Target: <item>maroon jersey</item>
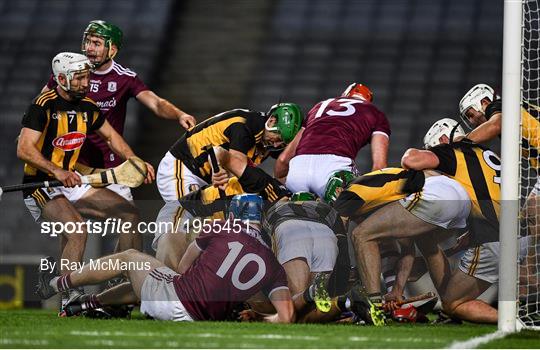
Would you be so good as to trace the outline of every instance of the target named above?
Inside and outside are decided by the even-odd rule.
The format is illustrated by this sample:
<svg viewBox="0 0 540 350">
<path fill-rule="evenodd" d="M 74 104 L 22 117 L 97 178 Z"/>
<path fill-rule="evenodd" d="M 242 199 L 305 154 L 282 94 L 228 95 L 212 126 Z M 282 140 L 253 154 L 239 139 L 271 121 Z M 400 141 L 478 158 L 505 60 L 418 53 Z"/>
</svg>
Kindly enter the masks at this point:
<svg viewBox="0 0 540 350">
<path fill-rule="evenodd" d="M 350 158 L 354 160 L 359 150 L 369 142 L 373 133 L 382 133 L 390 137 L 390 125 L 385 115 L 372 104 L 363 100 L 338 97 L 319 102 L 311 109 L 305 121 L 305 129 L 296 151 L 296 155 L 309 154 L 331 154 Z"/>
<path fill-rule="evenodd" d="M 126 116 L 127 103 L 130 98 L 136 96 L 143 91 L 148 90 L 148 88 L 138 77 L 136 73 L 113 61 L 113 63 L 107 71 L 101 72 L 92 72 L 90 76 L 90 87 L 87 96 L 96 102 L 102 113 L 111 125 L 119 134 L 123 134 Z M 119 156 L 115 155 L 104 140 L 97 135 L 88 135 L 79 157 L 79 162 L 93 167 L 102 168 L 108 168 L 118 166 L 122 161 Z M 47 88 L 54 89 L 57 85 L 52 75 L 47 84 Z"/>
<path fill-rule="evenodd" d="M 189 314 L 196 320 L 223 320 L 231 313 L 234 306 L 245 301 L 260 291 L 269 296 L 275 290 L 287 288 L 287 278 L 284 270 L 275 257 L 272 251 L 254 238 L 243 232 L 235 233 L 231 230 L 226 230 L 218 226 L 212 233 L 198 237 L 195 242 L 202 252 L 199 257 L 185 274 L 175 276 L 173 281 L 177 295 Z M 243 223 L 242 230 L 246 229 Z M 225 222 L 221 220 L 220 225 Z"/>
</svg>

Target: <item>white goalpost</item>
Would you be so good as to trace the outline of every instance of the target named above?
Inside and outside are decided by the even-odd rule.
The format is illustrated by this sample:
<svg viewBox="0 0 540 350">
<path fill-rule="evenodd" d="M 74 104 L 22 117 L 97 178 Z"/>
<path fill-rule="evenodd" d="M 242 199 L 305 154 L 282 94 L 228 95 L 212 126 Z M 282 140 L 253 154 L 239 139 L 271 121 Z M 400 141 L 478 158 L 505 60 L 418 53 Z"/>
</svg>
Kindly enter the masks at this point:
<svg viewBox="0 0 540 350">
<path fill-rule="evenodd" d="M 538 150 L 540 130 L 538 122 L 540 115 L 540 40 L 540 15 L 539 0 L 505 0 L 504 7 L 502 115 L 501 168 L 500 258 L 499 281 L 499 311 L 498 330 L 504 332 L 513 332 L 522 328 L 539 328 L 538 320 L 540 316 L 538 275 L 540 271 L 539 243 L 540 239 L 538 227 L 540 220 L 539 211 L 540 193 L 537 194 L 539 200 L 535 202 L 535 185 L 539 187 L 538 180 Z M 518 253 L 520 237 L 524 247 L 521 257 Z"/>
</svg>

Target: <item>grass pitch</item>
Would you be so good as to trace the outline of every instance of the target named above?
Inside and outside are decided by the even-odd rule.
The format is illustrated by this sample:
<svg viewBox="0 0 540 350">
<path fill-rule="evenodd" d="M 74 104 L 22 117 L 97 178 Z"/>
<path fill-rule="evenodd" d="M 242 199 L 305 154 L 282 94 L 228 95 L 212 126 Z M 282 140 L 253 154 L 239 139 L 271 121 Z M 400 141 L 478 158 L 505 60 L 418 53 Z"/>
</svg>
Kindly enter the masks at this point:
<svg viewBox="0 0 540 350">
<path fill-rule="evenodd" d="M 497 327 L 471 324 L 457 325 L 413 325 L 399 324 L 386 327 L 376 327 L 345 325 L 275 325 L 255 323 L 214 322 L 180 323 L 147 320 L 135 315 L 133 320 L 97 320 L 82 318 L 58 318 L 53 311 L 39 310 L 22 310 L 18 311 L 0 311 L 0 347 L 5 348 L 207 348 L 397 348 L 442 348 L 450 346 L 454 341 L 464 341 L 471 338 L 494 332 Z M 536 348 L 540 346 L 540 332 L 523 332 L 480 346 L 490 348 Z"/>
</svg>

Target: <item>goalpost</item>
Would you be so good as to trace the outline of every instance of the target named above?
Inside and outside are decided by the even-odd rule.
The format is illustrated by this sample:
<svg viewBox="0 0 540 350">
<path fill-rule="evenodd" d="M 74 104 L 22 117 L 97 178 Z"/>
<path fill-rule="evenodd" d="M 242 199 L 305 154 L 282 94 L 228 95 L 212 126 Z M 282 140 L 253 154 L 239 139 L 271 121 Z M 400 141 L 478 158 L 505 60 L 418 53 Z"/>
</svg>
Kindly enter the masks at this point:
<svg viewBox="0 0 540 350">
<path fill-rule="evenodd" d="M 498 329 L 504 332 L 513 332 L 522 328 L 530 328 L 539 329 L 540 307 L 539 301 L 540 243 L 539 225 L 540 221 L 540 190 L 536 202 L 533 189 L 538 182 L 538 154 L 534 144 L 538 145 L 540 132 L 537 122 L 540 116 L 540 38 L 540 13 L 539 0 L 504 0 L 503 67 L 503 84 L 502 95 L 503 107 L 501 151 L 502 164 L 501 177 L 500 251 L 499 288 L 499 314 Z M 518 254 L 520 242 L 524 247 L 522 255 Z"/>
</svg>

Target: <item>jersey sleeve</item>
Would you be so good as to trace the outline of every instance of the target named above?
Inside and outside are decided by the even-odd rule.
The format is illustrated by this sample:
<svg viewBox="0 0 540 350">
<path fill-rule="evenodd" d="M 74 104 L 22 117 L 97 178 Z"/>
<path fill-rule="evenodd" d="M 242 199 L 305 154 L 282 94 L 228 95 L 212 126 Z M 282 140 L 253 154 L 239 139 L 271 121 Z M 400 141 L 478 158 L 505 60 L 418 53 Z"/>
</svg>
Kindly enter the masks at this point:
<svg viewBox="0 0 540 350">
<path fill-rule="evenodd" d="M 283 184 L 269 175 L 260 168 L 249 166 L 247 166 L 239 179 L 239 183 L 246 192 L 251 193 L 258 193 L 265 199 L 267 199 L 273 202 L 283 197 L 293 195 Z"/>
<path fill-rule="evenodd" d="M 273 269 L 271 275 L 268 276 L 268 281 L 263 288 L 262 291 L 268 298 L 275 290 L 288 288 L 287 277 L 285 272 L 283 268 L 272 255 L 273 261 L 272 260 Z"/>
<path fill-rule="evenodd" d="M 376 111 L 375 114 L 376 120 L 375 118 L 375 123 L 373 131 L 373 134 L 384 134 L 389 137 L 391 135 L 391 131 L 389 122 L 385 114 L 379 111 Z"/>
<path fill-rule="evenodd" d="M 99 109 L 97 109 L 92 113 L 93 115 L 92 119 L 93 118 L 90 131 L 93 132 L 101 128 L 105 122 L 106 119 Z"/>
<path fill-rule="evenodd" d="M 200 235 L 195 239 L 195 244 L 200 248 L 198 249 L 204 250 L 207 248 L 213 238 L 217 236 L 213 235 L 211 231 L 207 233 L 206 234 L 203 230 Z"/>
<path fill-rule="evenodd" d="M 135 97 L 140 93 L 143 91 L 149 90 L 149 89 L 140 78 L 136 75 L 131 79 L 130 84 L 130 93 Z"/>
<path fill-rule="evenodd" d="M 451 145 L 447 144 L 441 144 L 436 146 L 428 149 L 436 155 L 439 160 L 439 164 L 436 169 L 441 171 L 449 175 L 455 175 L 457 166 L 457 161 L 454 149 Z"/>
<path fill-rule="evenodd" d="M 47 87 L 48 88 L 52 90 L 58 86 L 57 82 L 54 79 L 54 78 L 53 74 L 51 74 L 48 81 L 46 85 Z"/>
<path fill-rule="evenodd" d="M 22 120 L 22 126 L 31 129 L 42 132 L 45 128 L 47 121 L 47 116 L 43 107 L 39 106 L 35 104 L 31 104 L 25 113 Z"/>
<path fill-rule="evenodd" d="M 229 139 L 229 149 L 233 149 L 242 153 L 247 154 L 250 149 L 255 146 L 255 139 L 253 135 L 247 126 L 243 123 L 237 122 L 239 123 L 234 123 L 227 127 L 224 132 L 225 136 Z"/>
</svg>

